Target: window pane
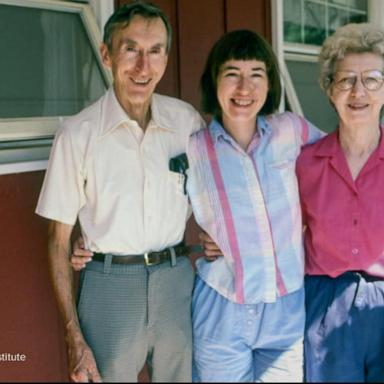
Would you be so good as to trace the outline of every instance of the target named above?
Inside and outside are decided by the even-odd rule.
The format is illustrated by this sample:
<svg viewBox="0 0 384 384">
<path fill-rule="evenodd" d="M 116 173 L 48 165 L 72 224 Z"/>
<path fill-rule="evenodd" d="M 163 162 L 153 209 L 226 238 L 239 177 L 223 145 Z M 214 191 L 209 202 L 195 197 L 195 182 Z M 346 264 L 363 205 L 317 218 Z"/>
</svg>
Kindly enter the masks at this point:
<svg viewBox="0 0 384 384">
<path fill-rule="evenodd" d="M 302 11 L 301 5 L 301 1 L 295 0 L 285 0 L 283 4 L 284 4 L 284 40 L 288 42 L 303 43 L 302 36 L 302 32 L 301 9 Z"/>
<path fill-rule="evenodd" d="M 325 16 L 325 6 L 309 2 L 305 2 L 305 23 L 304 27 L 305 33 L 304 41 L 306 44 L 321 45 L 326 35 Z"/>
<path fill-rule="evenodd" d="M 328 35 L 332 35 L 336 30 L 338 28 L 348 23 L 349 17 L 348 12 L 345 10 L 338 9 L 333 7 L 330 7 L 328 13 L 329 21 L 328 19 L 329 25 Z"/>
<path fill-rule="evenodd" d="M 283 4 L 284 20 L 284 42 L 300 43 L 321 46 L 325 38 L 331 34 L 339 27 L 348 23 L 353 22 L 359 23 L 367 21 L 368 5 L 366 0 L 284 0 Z"/>
<path fill-rule="evenodd" d="M 75 13 L 68 13 L 24 7 L 0 5 L 0 51 L 2 55 L 0 62 L 0 118 L 36 117 L 47 116 L 61 116 L 74 114 L 101 96 L 105 90 L 105 84 L 93 51 L 79 15 Z"/>
<path fill-rule="evenodd" d="M 367 10 L 367 2 L 370 0 L 328 0 L 329 3 L 339 5 L 344 7 L 348 7 L 357 9 L 362 10 Z"/>
<path fill-rule="evenodd" d="M 321 129 L 327 132 L 333 131 L 337 124 L 337 117 L 336 113 L 330 104 L 325 94 L 323 93 L 318 84 L 318 63 L 286 60 L 286 62 L 290 75 L 295 86 L 296 92 L 303 110 L 305 117 Z"/>
<path fill-rule="evenodd" d="M 350 0 L 329 0 L 329 3 L 331 3 L 343 6 L 348 6 L 348 5 L 350 2 Z"/>
<path fill-rule="evenodd" d="M 350 10 L 349 18 L 349 22 L 352 23 L 362 23 L 367 21 L 367 16 L 368 15 L 359 13 L 351 11 Z"/>
<path fill-rule="evenodd" d="M 348 3 L 348 5 L 352 8 L 364 10 L 363 9 L 367 10 L 367 4 L 369 0 L 350 0 L 346 2 Z"/>
<path fill-rule="evenodd" d="M 350 6 L 356 9 L 358 9 L 367 11 L 367 6 L 368 0 L 350 0 Z"/>
</svg>

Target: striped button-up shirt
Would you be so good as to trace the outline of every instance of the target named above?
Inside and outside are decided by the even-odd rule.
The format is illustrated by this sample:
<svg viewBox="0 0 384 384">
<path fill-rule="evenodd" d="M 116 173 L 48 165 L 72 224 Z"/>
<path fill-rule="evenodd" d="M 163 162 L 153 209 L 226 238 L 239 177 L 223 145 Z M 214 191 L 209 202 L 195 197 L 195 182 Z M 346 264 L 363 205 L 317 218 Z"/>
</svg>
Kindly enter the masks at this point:
<svg viewBox="0 0 384 384">
<path fill-rule="evenodd" d="M 242 304 L 267 303 L 276 301 L 277 297 L 293 292 L 303 285 L 304 263 L 302 237 L 302 225 L 297 180 L 295 172 L 295 163 L 303 145 L 317 140 L 324 134 L 305 120 L 291 113 L 287 112 L 283 114 L 257 118 L 258 132 L 245 152 L 215 119 L 207 129 L 201 130 L 192 136 L 188 150 L 190 165 L 188 177 L 188 191 L 197 223 L 209 234 L 223 252 L 223 256 L 211 263 L 202 258 L 197 261 L 198 273 L 205 282 L 231 301 Z"/>
</svg>

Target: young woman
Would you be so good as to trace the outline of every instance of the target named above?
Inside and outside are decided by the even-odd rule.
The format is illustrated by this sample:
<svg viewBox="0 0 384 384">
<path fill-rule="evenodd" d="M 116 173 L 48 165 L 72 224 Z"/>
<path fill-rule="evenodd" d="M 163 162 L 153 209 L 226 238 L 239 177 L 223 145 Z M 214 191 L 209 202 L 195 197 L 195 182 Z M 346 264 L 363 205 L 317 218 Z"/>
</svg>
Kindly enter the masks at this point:
<svg viewBox="0 0 384 384">
<path fill-rule="evenodd" d="M 226 34 L 216 42 L 209 55 L 201 81 L 203 110 L 213 116 L 211 124 L 191 137 L 188 152 L 190 166 L 187 187 L 196 221 L 222 251 L 223 255 L 212 262 L 199 258 L 193 298 L 194 359 L 197 376 L 195 380 L 230 382 L 263 381 L 274 382 L 303 381 L 303 339 L 305 318 L 303 277 L 304 269 L 301 214 L 295 166 L 301 147 L 320 138 L 322 133 L 305 120 L 291 113 L 273 114 L 279 105 L 281 93 L 280 79 L 277 60 L 269 44 L 257 34 L 248 30 L 237 30 Z"/>
</svg>

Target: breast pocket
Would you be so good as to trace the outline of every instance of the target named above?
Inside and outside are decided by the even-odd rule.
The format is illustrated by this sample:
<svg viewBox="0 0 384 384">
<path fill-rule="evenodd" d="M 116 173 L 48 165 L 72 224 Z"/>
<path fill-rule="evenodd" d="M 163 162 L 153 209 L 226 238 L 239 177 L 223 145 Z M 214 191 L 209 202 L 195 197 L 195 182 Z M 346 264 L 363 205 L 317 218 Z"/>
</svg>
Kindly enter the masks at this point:
<svg viewBox="0 0 384 384">
<path fill-rule="evenodd" d="M 186 183 L 185 175 L 181 173 L 170 171 L 168 171 L 167 180 L 167 187 L 172 191 L 179 195 L 180 194 L 185 195 L 185 181 Z"/>
</svg>

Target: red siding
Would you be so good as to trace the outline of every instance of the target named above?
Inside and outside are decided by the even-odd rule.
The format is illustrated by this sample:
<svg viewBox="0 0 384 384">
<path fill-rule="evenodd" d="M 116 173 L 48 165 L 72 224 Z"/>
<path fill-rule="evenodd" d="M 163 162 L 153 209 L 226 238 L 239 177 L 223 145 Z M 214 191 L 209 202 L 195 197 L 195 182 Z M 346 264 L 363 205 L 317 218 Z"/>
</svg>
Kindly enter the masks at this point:
<svg viewBox="0 0 384 384">
<path fill-rule="evenodd" d="M 66 359 L 63 338 L 63 328 L 56 307 L 49 281 L 46 259 L 47 240 L 46 236 L 47 228 L 46 221 L 34 214 L 35 207 L 43 176 L 43 171 L 23 174 L 0 176 L 0 206 L 1 228 L 0 234 L 1 254 L 0 283 L 1 281 L 0 300 L 1 315 L 0 322 L 0 353 L 21 354 L 26 355 L 26 362 L 0 362 L 0 382 L 31 381 L 66 381 Z"/>
<path fill-rule="evenodd" d="M 226 0 L 226 30 L 243 29 L 245 28 L 253 30 L 261 34 L 269 41 L 271 41 L 271 17 L 270 0 L 230 0 Z"/>
<path fill-rule="evenodd" d="M 177 3 L 178 7 L 178 29 L 180 57 L 179 68 L 181 83 L 181 91 L 178 96 L 184 100 L 192 103 L 195 107 L 199 108 L 199 85 L 200 77 L 203 71 L 208 52 L 214 43 L 225 31 L 224 10 L 224 0 L 210 0 L 201 2 L 197 7 L 195 1 L 181 1 Z"/>
</svg>

